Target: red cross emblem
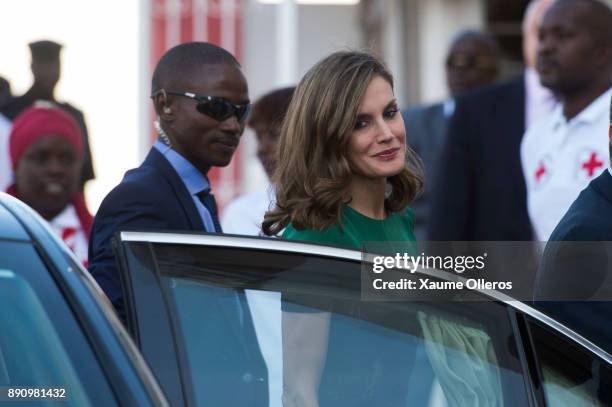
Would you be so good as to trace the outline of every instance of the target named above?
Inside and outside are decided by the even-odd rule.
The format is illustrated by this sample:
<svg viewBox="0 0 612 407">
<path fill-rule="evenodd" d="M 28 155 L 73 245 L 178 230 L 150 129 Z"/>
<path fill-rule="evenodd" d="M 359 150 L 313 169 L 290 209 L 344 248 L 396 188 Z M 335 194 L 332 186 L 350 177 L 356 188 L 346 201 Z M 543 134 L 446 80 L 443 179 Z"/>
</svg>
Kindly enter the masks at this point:
<svg viewBox="0 0 612 407">
<path fill-rule="evenodd" d="M 540 161 L 540 162 L 535 172 L 535 179 L 538 184 L 541 180 L 541 179 L 547 172 L 546 166 L 545 166 L 543 161 Z"/>
<path fill-rule="evenodd" d="M 75 240 L 77 230 L 71 227 L 67 227 L 62 230 L 61 237 L 65 244 L 69 247 L 71 251 L 75 252 L 75 245 L 74 238 Z"/>
<path fill-rule="evenodd" d="M 595 152 L 591 152 L 589 159 L 581 164 L 581 168 L 585 170 L 586 171 L 589 178 L 593 177 L 596 171 L 600 168 L 604 166 L 604 162 L 601 161 L 597 159 L 597 155 Z"/>
<path fill-rule="evenodd" d="M 67 227 L 63 229 L 61 235 L 62 240 L 66 242 L 67 241 L 71 239 L 75 236 L 77 231 L 75 228 Z"/>
</svg>

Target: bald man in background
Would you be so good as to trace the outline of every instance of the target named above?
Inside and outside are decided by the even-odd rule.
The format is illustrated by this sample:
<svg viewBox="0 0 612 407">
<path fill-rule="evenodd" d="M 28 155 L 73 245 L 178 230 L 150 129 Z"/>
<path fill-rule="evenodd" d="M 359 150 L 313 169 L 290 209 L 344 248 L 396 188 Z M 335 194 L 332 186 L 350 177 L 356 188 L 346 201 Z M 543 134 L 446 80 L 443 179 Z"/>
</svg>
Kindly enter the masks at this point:
<svg viewBox="0 0 612 407">
<path fill-rule="evenodd" d="M 526 191 L 520 160 L 520 143 L 526 128 L 538 117 L 552 110 L 556 102 L 551 93 L 541 86 L 534 69 L 535 51 L 533 44 L 537 42 L 537 28 L 545 11 L 555 0 L 533 0 L 527 8 L 523 24 L 525 71 L 521 76 L 509 82 L 484 88 L 458 97 L 441 156 L 439 169 L 434 180 L 430 219 L 428 224 L 427 239 L 437 241 L 527 241 L 532 239 L 532 229 L 527 212 Z"/>
<path fill-rule="evenodd" d="M 455 99 L 460 94 L 491 84 L 497 79 L 499 71 L 499 51 L 498 44 L 492 36 L 481 32 L 470 30 L 464 30 L 455 35 L 451 43 L 445 62 L 447 84 L 451 97 L 443 102 L 403 110 L 402 114 L 406 129 L 407 142 L 423 161 L 425 176 L 424 188 L 421 195 L 411 204 L 415 214 L 415 234 L 418 240 L 425 240 L 426 227 L 430 209 L 430 200 L 435 173 L 439 165 L 440 154 L 447 130 L 448 121 L 454 109 Z"/>
</svg>

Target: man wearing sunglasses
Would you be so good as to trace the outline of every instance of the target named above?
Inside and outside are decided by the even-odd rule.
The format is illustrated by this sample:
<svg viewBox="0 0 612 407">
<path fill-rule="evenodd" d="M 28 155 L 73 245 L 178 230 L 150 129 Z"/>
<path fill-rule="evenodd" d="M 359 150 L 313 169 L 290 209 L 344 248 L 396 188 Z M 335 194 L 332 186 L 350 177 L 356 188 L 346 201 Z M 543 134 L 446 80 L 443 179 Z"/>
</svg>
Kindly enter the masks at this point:
<svg viewBox="0 0 612 407">
<path fill-rule="evenodd" d="M 155 127 L 159 136 L 141 166 L 126 173 L 120 184 L 111 191 L 103 201 L 95 218 L 90 238 L 89 257 L 90 271 L 109 298 L 124 321 L 132 318 L 130 310 L 125 308 L 120 281 L 111 244 L 111 240 L 116 232 L 127 230 L 172 230 L 222 233 L 214 197 L 206 175 L 211 168 L 227 166 L 230 162 L 243 132 L 250 107 L 247 83 L 235 58 L 225 50 L 209 43 L 193 42 L 179 45 L 166 52 L 156 66 L 152 80 L 151 96 L 157 117 Z M 210 360 L 225 360 L 232 371 L 223 375 L 214 372 L 219 366 L 209 366 L 211 379 L 204 385 L 213 405 L 267 405 L 267 374 L 257 343 L 250 313 L 242 292 L 228 288 L 222 296 L 209 295 L 191 299 L 193 308 L 202 309 L 201 329 L 207 340 L 203 346 L 211 351 Z M 224 320 L 212 317 L 212 309 L 227 311 Z M 257 378 L 247 386 L 242 379 L 245 371 Z M 236 325 L 242 328 L 240 335 L 234 335 Z"/>
</svg>

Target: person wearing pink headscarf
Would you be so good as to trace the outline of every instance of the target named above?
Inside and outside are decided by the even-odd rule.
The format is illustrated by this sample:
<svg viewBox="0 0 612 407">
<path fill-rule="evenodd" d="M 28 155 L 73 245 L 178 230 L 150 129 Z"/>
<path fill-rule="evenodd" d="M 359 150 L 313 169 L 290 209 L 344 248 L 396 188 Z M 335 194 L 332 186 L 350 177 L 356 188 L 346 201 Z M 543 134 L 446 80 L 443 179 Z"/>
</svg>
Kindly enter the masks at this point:
<svg viewBox="0 0 612 407">
<path fill-rule="evenodd" d="M 71 116 L 57 108 L 34 107 L 26 110 L 15 119 L 9 137 L 9 151 L 15 177 L 15 182 L 5 191 L 18 198 L 38 212 L 42 217 L 48 221 L 51 227 L 73 251 L 78 259 L 86 266 L 87 256 L 88 238 L 93 218 L 85 206 L 84 198 L 78 188 L 83 156 L 83 145 L 79 126 Z"/>
</svg>

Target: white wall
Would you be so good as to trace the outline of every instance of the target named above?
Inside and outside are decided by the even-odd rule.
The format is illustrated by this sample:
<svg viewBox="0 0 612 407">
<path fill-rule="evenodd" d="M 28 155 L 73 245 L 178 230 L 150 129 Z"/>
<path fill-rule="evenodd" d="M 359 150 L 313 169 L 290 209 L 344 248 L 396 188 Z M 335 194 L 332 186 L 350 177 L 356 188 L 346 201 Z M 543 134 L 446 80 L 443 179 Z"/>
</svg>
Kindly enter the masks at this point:
<svg viewBox="0 0 612 407">
<path fill-rule="evenodd" d="M 62 61 L 62 77 L 55 94 L 59 100 L 69 102 L 82 110 L 86 117 L 97 178 L 88 184 L 86 192 L 90 208 L 94 213 L 102 198 L 119 181 L 125 170 L 136 165 L 139 160 L 139 144 L 138 107 L 144 101 L 139 93 L 139 31 L 138 0 L 52 0 L 29 0 L 9 1 L 0 1 L 0 13 L 2 20 L 0 27 L 0 75 L 10 80 L 14 93 L 21 94 L 31 85 L 30 58 L 28 43 L 39 39 L 50 39 L 63 44 Z"/>
<path fill-rule="evenodd" d="M 360 39 L 360 31 L 358 19 L 358 7 L 349 5 L 338 6 L 324 5 L 296 5 L 297 15 L 297 57 L 296 76 L 293 81 L 295 85 L 307 70 L 323 57 L 336 50 L 359 47 Z M 251 100 L 255 100 L 263 94 L 287 83 L 280 83 L 278 73 L 281 68 L 277 65 L 279 60 L 276 24 L 277 24 L 277 14 L 282 6 L 271 4 L 263 4 L 255 0 L 245 0 L 244 5 L 244 20 L 243 67 L 248 80 Z M 255 155 L 255 142 L 253 133 L 247 130 L 241 142 L 244 162 L 242 191 L 247 192 L 261 189 L 266 182 L 266 178 Z"/>
<path fill-rule="evenodd" d="M 420 77 L 420 94 L 423 102 L 432 102 L 442 99 L 448 94 L 446 86 L 444 64 L 445 57 L 450 41 L 457 31 L 467 28 L 482 28 L 484 20 L 484 10 L 482 0 L 419 0 L 419 13 L 418 24 L 420 44 L 419 51 Z"/>
</svg>

